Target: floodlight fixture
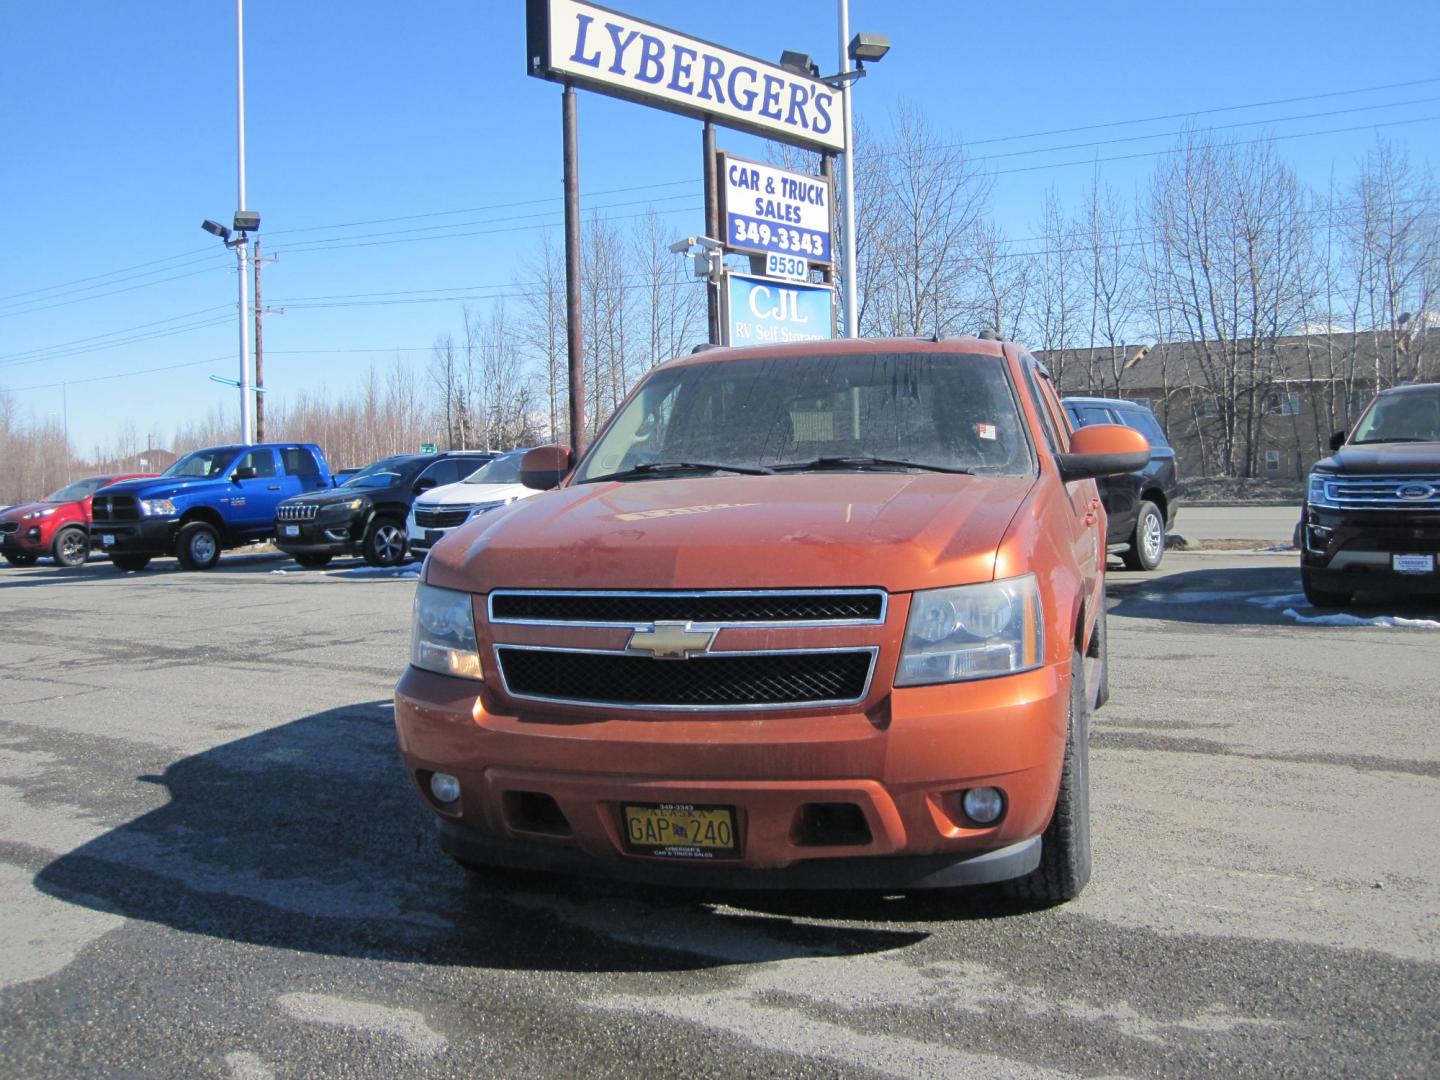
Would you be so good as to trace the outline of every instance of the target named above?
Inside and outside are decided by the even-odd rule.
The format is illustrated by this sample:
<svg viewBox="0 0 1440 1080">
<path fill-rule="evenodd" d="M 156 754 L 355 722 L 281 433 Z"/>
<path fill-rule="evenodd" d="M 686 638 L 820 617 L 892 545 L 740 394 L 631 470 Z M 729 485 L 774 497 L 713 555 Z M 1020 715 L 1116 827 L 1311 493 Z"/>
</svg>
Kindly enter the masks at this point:
<svg viewBox="0 0 1440 1080">
<path fill-rule="evenodd" d="M 819 67 L 809 54 L 791 50 L 784 50 L 780 58 L 780 65 L 783 69 L 796 74 L 814 79 L 819 79 Z"/>
<path fill-rule="evenodd" d="M 890 50 L 890 43 L 887 35 L 861 32 L 855 35 L 850 42 L 848 48 L 848 56 L 858 63 L 880 61 Z"/>
<path fill-rule="evenodd" d="M 233 229 L 238 232 L 251 232 L 258 231 L 260 227 L 260 216 L 258 212 L 245 210 L 236 210 L 233 220 Z"/>
<path fill-rule="evenodd" d="M 210 219 L 205 219 L 202 223 L 202 229 L 220 238 L 227 243 L 230 235 L 230 230 L 221 224 Z"/>
</svg>

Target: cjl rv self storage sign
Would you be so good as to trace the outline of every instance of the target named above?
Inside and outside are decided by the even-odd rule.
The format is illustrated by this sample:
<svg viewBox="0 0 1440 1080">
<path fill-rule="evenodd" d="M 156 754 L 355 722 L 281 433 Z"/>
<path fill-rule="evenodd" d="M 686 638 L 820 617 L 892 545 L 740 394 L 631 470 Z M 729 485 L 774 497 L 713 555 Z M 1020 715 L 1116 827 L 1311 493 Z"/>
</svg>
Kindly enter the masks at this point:
<svg viewBox="0 0 1440 1080">
<path fill-rule="evenodd" d="M 827 179 L 719 154 L 722 206 L 725 229 L 724 243 L 728 249 L 799 256 L 812 263 L 831 264 L 833 191 Z"/>
<path fill-rule="evenodd" d="M 530 74 L 681 113 L 802 146 L 844 152 L 838 94 L 826 84 L 759 59 L 581 0 L 527 0 L 527 56 Z"/>
<path fill-rule="evenodd" d="M 780 281 L 726 272 L 726 320 L 730 345 L 790 343 L 830 339 L 834 337 L 833 292 L 832 287 Z"/>
</svg>

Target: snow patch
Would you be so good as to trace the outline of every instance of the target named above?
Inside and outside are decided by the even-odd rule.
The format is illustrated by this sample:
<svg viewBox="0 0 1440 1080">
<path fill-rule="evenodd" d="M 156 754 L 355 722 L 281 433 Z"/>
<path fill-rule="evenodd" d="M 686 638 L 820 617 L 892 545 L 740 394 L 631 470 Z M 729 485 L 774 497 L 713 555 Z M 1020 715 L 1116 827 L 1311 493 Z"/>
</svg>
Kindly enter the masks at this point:
<svg viewBox="0 0 1440 1080">
<path fill-rule="evenodd" d="M 1282 613 L 1302 624 L 1353 627 L 1408 628 L 1440 630 L 1440 621 L 1425 619 L 1411 619 L 1397 616 L 1385 615 L 1365 617 L 1344 613 L 1310 616 L 1302 615 L 1292 607 Z"/>
</svg>

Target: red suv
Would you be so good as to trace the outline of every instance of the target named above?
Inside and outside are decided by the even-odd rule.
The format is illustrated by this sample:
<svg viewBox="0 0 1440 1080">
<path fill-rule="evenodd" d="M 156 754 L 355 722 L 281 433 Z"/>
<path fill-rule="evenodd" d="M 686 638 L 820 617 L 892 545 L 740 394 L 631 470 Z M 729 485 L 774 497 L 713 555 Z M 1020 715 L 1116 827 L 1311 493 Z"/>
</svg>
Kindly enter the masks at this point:
<svg viewBox="0 0 1440 1080">
<path fill-rule="evenodd" d="M 72 567 L 84 564 L 90 549 L 89 530 L 92 518 L 91 505 L 93 495 L 99 489 L 122 480 L 152 476 L 148 473 L 93 476 L 71 483 L 41 500 L 12 507 L 0 514 L 0 553 L 12 566 L 31 566 L 42 556 L 53 556 L 59 566 Z"/>
</svg>

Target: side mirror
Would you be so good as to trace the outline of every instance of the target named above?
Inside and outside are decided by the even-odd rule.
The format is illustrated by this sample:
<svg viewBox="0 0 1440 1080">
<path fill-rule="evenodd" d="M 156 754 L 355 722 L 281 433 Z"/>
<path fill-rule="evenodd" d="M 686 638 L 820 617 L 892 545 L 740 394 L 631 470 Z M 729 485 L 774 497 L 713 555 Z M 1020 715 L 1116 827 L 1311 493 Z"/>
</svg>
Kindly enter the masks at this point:
<svg viewBox="0 0 1440 1080">
<path fill-rule="evenodd" d="M 1340 450 L 1346 440 L 1346 431 L 1342 430 L 1336 430 L 1330 435 L 1329 442 L 1329 448 L 1332 452 Z"/>
<path fill-rule="evenodd" d="M 433 477 L 420 477 L 415 483 L 413 489 L 416 494 L 435 488 L 437 485 L 437 480 Z"/>
<path fill-rule="evenodd" d="M 255 479 L 258 474 L 256 469 L 252 467 L 243 467 L 235 469 L 231 476 L 231 480 L 237 483 L 241 481 Z"/>
<path fill-rule="evenodd" d="M 520 460 L 520 480 L 523 486 L 536 490 L 549 490 L 557 487 L 572 468 L 572 460 L 569 448 L 561 445 L 549 445 L 529 450 Z"/>
<path fill-rule="evenodd" d="M 1080 429 L 1071 436 L 1069 453 L 1057 454 L 1056 458 L 1062 481 L 1068 483 L 1073 481 L 1137 471 L 1145 468 L 1150 459 L 1150 446 L 1145 437 L 1133 429 L 1121 425 L 1095 424 Z"/>
</svg>

